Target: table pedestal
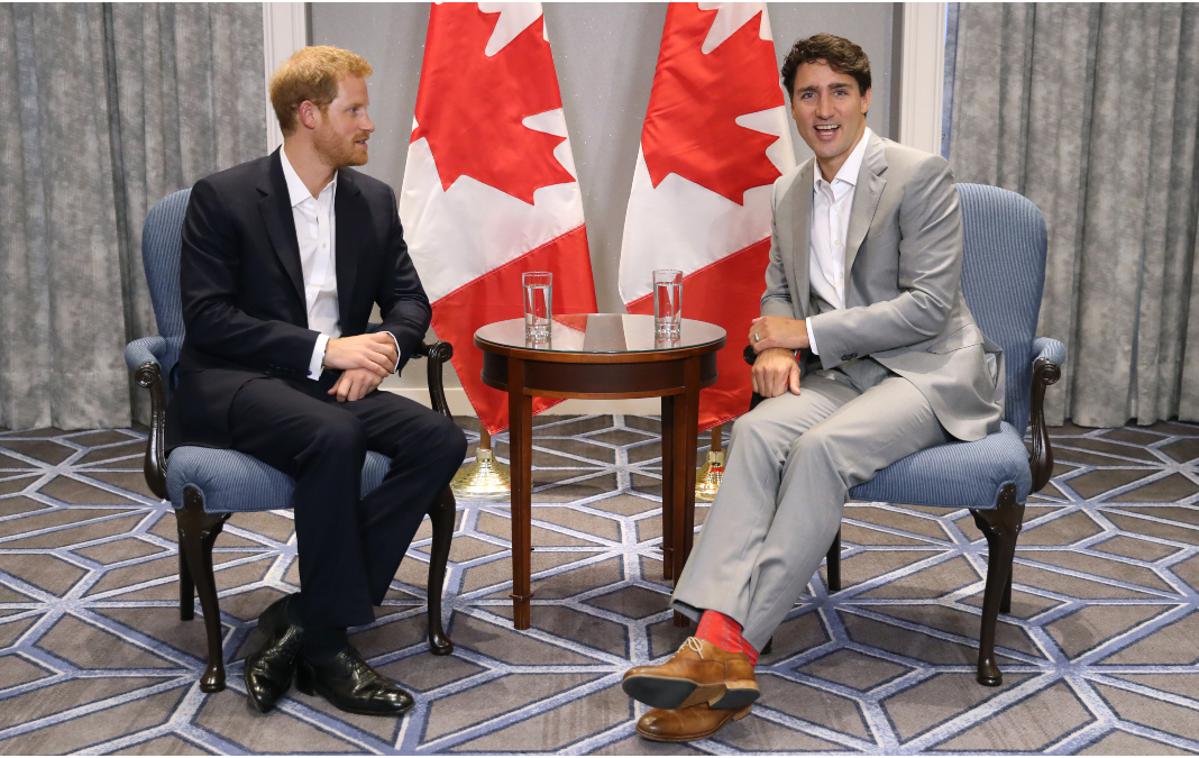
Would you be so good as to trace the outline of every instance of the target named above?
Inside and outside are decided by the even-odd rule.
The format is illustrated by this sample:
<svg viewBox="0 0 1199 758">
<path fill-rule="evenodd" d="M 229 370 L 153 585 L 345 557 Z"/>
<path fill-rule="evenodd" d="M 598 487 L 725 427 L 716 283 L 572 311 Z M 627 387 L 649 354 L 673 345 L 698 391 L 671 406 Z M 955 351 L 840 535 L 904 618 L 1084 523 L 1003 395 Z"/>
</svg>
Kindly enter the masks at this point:
<svg viewBox="0 0 1199 758">
<path fill-rule="evenodd" d="M 531 405 L 533 396 L 565 398 L 610 399 L 662 396 L 663 576 L 677 581 L 691 548 L 694 535 L 694 488 L 692 480 L 696 466 L 698 403 L 700 389 L 716 381 L 716 343 L 705 350 L 682 350 L 635 354 L 636 362 L 617 362 L 612 354 L 580 357 L 574 362 L 564 362 L 561 354 L 523 351 L 532 355 L 492 352 L 476 338 L 484 352 L 483 379 L 489 386 L 508 391 L 509 411 L 514 627 L 526 630 L 531 624 L 531 544 L 532 444 Z M 586 357 L 604 359 L 599 363 Z"/>
</svg>

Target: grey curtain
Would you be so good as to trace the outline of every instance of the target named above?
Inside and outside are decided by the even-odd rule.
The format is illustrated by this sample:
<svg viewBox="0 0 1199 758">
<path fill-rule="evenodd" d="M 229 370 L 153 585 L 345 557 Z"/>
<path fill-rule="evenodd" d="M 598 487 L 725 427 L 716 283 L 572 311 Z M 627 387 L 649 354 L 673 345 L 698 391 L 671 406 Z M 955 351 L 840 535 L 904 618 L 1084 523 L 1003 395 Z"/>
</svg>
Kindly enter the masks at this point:
<svg viewBox="0 0 1199 758">
<path fill-rule="evenodd" d="M 163 196 L 211 172 L 262 154 L 265 149 L 262 12 L 260 4 L 0 4 L 0 100 L 9 112 L 0 122 L 0 169 L 5 177 L 0 207 L 0 426 L 18 429 L 45 426 L 68 429 L 128 425 L 134 416 L 145 418 L 143 391 L 133 394 L 121 353 L 127 339 L 156 332 L 140 256 L 141 226 L 148 208 Z"/>
<path fill-rule="evenodd" d="M 1120 425 L 1131 418 L 1143 424 L 1174 416 L 1199 420 L 1199 291 L 1193 270 L 1199 190 L 1196 143 L 1199 126 L 1199 6 L 1171 4 L 961 4 L 957 8 L 950 158 L 957 180 L 996 184 L 1030 197 L 1045 214 L 1049 229 L 1049 260 L 1039 333 L 1062 339 L 1071 352 L 1062 382 L 1049 393 L 1046 406 L 1052 424 L 1067 418 L 1086 426 Z"/>
</svg>

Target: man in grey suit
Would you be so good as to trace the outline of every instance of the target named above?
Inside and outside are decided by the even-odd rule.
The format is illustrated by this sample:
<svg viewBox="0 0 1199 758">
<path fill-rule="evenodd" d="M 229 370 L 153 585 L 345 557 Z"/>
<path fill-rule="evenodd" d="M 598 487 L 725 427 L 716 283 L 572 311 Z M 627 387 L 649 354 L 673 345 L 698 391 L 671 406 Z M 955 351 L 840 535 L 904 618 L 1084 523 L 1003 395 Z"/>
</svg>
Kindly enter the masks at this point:
<svg viewBox="0 0 1199 758">
<path fill-rule="evenodd" d="M 748 337 L 757 355 L 752 371 L 753 389 L 767 399 L 736 422 L 722 487 L 671 598 L 674 609 L 699 621 L 697 631 L 666 664 L 629 669 L 622 684 L 629 695 L 654 707 L 638 721 L 639 734 L 654 740 L 683 741 L 709 736 L 730 720 L 744 717 L 759 694 L 753 672 L 759 652 L 800 596 L 836 534 L 849 489 L 902 457 L 952 439 L 976 440 L 997 429 L 1002 414 L 1001 355 L 976 326 L 961 293 L 962 228 L 954 180 L 944 159 L 878 137 L 865 124 L 871 100 L 870 63 L 861 48 L 844 38 L 821 34 L 796 42 L 781 70 L 798 130 L 816 156 L 774 184 L 772 245 L 761 309 Z"/>
</svg>

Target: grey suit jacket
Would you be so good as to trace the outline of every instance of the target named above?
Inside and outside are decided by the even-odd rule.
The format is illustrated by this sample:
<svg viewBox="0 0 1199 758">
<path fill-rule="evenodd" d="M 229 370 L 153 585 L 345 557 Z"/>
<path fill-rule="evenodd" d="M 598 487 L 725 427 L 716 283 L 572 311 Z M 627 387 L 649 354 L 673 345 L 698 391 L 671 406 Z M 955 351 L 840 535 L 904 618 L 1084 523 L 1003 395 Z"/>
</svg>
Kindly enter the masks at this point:
<svg viewBox="0 0 1199 758">
<path fill-rule="evenodd" d="M 976 440 L 997 429 L 1002 413 L 1002 352 L 983 337 L 962 297 L 960 279 L 963 240 L 960 209 L 952 175 L 944 159 L 870 134 L 857 182 L 846 241 L 845 308 L 819 313 L 809 283 L 810 218 L 812 205 L 814 158 L 779 178 L 774 185 L 772 243 L 760 313 L 799 319 L 809 317 L 820 356 L 805 355 L 803 369 L 831 368 L 868 355 L 890 370 L 912 382 L 928 400 L 942 425 L 955 439 Z"/>
</svg>

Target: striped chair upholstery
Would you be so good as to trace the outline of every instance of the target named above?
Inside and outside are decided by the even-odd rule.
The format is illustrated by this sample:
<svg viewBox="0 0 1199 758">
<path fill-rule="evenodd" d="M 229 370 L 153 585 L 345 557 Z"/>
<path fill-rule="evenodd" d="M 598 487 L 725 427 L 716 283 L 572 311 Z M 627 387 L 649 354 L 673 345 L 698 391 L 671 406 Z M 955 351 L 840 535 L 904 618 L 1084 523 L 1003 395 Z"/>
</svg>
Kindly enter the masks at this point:
<svg viewBox="0 0 1199 758">
<path fill-rule="evenodd" d="M 1004 420 L 1000 430 L 977 442 L 952 442 L 915 453 L 879 472 L 872 480 L 852 488 L 851 496 L 854 500 L 979 509 L 995 508 L 1004 486 L 1015 486 L 1015 500 L 1023 503 L 1032 491 L 1032 478 L 1023 437 L 1028 427 L 1033 364 L 1041 356 L 1060 366 L 1065 361 L 1066 351 L 1062 342 L 1048 338 L 1034 338 L 1043 288 L 1047 240 L 1044 219 L 1034 204 L 1018 194 L 992 186 L 962 183 L 957 185 L 962 211 L 965 253 L 962 270 L 963 295 L 982 332 L 1004 350 L 1005 388 Z"/>
</svg>

